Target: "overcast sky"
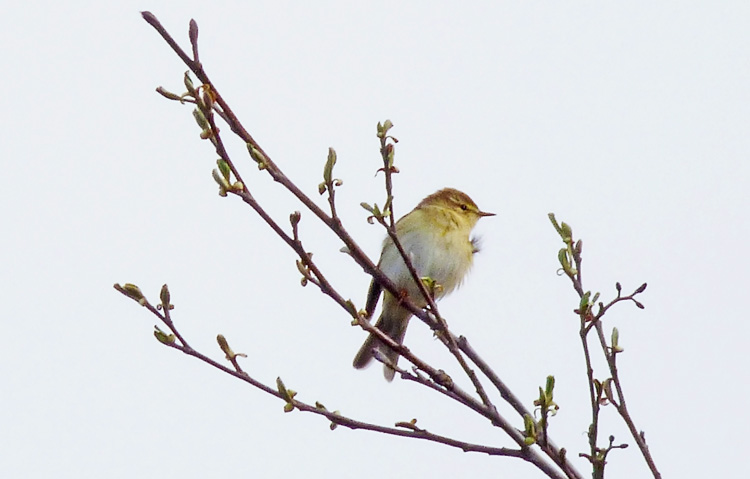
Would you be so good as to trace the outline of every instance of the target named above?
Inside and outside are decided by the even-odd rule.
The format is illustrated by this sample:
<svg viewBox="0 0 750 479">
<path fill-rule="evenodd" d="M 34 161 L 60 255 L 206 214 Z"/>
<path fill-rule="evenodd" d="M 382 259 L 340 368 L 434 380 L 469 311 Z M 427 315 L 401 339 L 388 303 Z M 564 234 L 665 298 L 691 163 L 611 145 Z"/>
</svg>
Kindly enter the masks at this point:
<svg viewBox="0 0 750 479">
<path fill-rule="evenodd" d="M 4 110 L 1 120 L 0 353 L 0 477 L 169 477 L 495 477 L 538 478 L 541 473 L 523 461 L 462 452 L 439 445 L 340 428 L 331 433 L 326 420 L 298 412 L 284 415 L 282 402 L 158 343 L 151 335 L 155 317 L 111 288 L 114 282 L 136 282 L 155 303 L 162 283 L 169 283 L 177 325 L 193 346 L 220 360 L 215 334 L 225 334 L 252 376 L 271 385 L 278 375 L 307 402 L 319 401 L 357 419 L 385 424 L 417 418 L 419 427 L 467 441 L 511 447 L 503 433 L 443 397 L 407 381 L 384 382 L 379 366 L 356 372 L 350 363 L 364 336 L 342 310 L 311 287 L 301 288 L 293 255 L 239 199 L 219 197 L 211 173 L 217 156 L 200 135 L 189 108 L 156 95 L 158 85 L 181 94 L 184 66 L 138 12 L 150 9 L 184 47 L 190 17 L 199 22 L 202 62 L 216 86 L 263 148 L 305 192 L 316 197 L 328 146 L 339 152 L 335 175 L 345 181 L 337 196 L 344 225 L 372 257 L 377 258 L 384 231 L 368 224 L 359 203 L 384 201 L 375 124 L 390 117 L 398 140 L 395 212 L 400 216 L 437 188 L 452 186 L 468 192 L 481 208 L 498 214 L 478 223 L 484 246 L 465 285 L 439 305 L 455 333 L 464 334 L 529 407 L 548 373 L 557 376 L 556 400 L 561 407 L 550 432 L 586 477 L 586 434 L 590 416 L 575 308 L 579 302 L 567 279 L 556 275 L 559 241 L 546 216 L 553 211 L 584 241 L 584 286 L 610 299 L 618 280 L 626 293 L 647 281 L 643 311 L 625 303 L 606 316 L 606 330 L 617 324 L 625 352 L 618 358 L 628 403 L 664 477 L 729 477 L 746 468 L 744 436 L 750 425 L 743 400 L 750 394 L 747 378 L 750 165 L 750 5 L 746 2 L 486 2 L 486 6 L 438 2 L 230 2 L 12 2 L 0 17 Z M 341 245 L 304 211 L 300 228 L 304 242 L 341 294 L 362 308 L 369 280 L 339 249 Z M 252 192 L 282 224 L 298 206 L 247 157 L 239 141 L 230 148 Z M 633 446 L 610 455 L 608 478 L 648 477 L 632 439 L 608 407 L 601 431 Z M 456 375 L 456 367 L 422 323 L 413 323 L 406 344 L 430 362 Z M 521 428 L 521 420 L 502 404 L 499 410 Z"/>
</svg>

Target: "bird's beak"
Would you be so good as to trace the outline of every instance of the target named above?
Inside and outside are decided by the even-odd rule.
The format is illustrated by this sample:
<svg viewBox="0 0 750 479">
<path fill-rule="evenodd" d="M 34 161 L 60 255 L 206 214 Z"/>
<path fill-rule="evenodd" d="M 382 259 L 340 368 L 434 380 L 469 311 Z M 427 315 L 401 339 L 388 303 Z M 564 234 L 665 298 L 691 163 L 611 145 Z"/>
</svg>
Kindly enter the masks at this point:
<svg viewBox="0 0 750 479">
<path fill-rule="evenodd" d="M 480 217 L 495 216 L 495 213 L 494 213 L 479 211 L 478 213 Z"/>
</svg>

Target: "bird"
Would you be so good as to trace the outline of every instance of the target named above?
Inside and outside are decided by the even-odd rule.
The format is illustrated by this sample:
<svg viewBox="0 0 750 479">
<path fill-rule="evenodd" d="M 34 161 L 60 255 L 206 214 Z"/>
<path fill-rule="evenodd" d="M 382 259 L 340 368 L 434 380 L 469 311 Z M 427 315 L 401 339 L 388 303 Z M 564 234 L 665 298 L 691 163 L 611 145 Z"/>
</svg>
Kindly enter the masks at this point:
<svg viewBox="0 0 750 479">
<path fill-rule="evenodd" d="M 458 288 L 472 266 L 473 256 L 478 250 L 478 243 L 470 235 L 478 220 L 495 214 L 482 211 L 468 195 L 454 188 L 444 188 L 426 197 L 412 210 L 397 221 L 395 226 L 396 236 L 415 269 L 418 278 L 430 278 L 434 285 L 434 300 L 439 299 Z M 397 287 L 402 296 L 395 296 L 387 290 L 384 294 L 382 313 L 374 325 L 398 344 L 402 344 L 412 313 L 401 305 L 405 296 L 418 307 L 425 308 L 427 302 L 392 239 L 389 235 L 384 241 L 378 267 Z M 372 361 L 376 349 L 387 360 L 384 364 L 384 375 L 387 381 L 392 381 L 396 372 L 388 363 L 396 365 L 400 354 L 387 346 L 371 333 L 361 347 L 353 360 L 354 369 L 362 369 Z M 383 288 L 374 277 L 368 291 L 365 310 L 368 318 L 372 317 Z"/>
</svg>

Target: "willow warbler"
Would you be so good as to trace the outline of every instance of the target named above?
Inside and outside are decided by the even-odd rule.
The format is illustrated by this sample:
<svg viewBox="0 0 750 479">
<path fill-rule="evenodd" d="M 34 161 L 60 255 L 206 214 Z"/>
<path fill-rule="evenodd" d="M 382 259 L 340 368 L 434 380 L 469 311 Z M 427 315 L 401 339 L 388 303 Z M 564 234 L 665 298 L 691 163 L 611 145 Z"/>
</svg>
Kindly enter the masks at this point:
<svg viewBox="0 0 750 479">
<path fill-rule="evenodd" d="M 472 265 L 473 255 L 477 250 L 475 243 L 470 238 L 470 233 L 480 218 L 494 214 L 481 211 L 468 195 L 455 189 L 445 188 L 426 197 L 410 212 L 396 222 L 396 235 L 420 278 L 428 277 L 435 282 L 435 300 L 448 294 L 458 287 Z M 427 303 L 398 250 L 391 239 L 387 237 L 384 242 L 378 267 L 395 285 L 405 295 L 418 307 L 425 307 Z M 400 345 L 403 341 L 411 313 L 401 306 L 402 298 L 385 291 L 383 303 L 383 311 L 375 326 Z M 359 350 L 352 364 L 357 369 L 364 368 L 373 358 L 373 351 L 377 348 L 394 366 L 398 360 L 399 354 L 386 346 L 374 336 L 370 335 Z M 370 286 L 366 303 L 366 310 L 368 317 L 373 314 L 383 287 L 373 279 Z M 393 379 L 396 370 L 384 365 L 384 375 L 389 382 Z"/>
</svg>

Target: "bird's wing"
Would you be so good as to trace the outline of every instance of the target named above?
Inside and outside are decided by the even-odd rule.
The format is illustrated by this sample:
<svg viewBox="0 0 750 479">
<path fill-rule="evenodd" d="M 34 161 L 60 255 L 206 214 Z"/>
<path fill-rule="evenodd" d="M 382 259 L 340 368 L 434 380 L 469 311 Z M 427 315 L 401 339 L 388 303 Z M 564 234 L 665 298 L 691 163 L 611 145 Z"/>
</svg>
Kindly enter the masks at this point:
<svg viewBox="0 0 750 479">
<path fill-rule="evenodd" d="M 368 318 L 372 317 L 382 291 L 382 287 L 373 277 L 370 287 L 368 291 L 365 310 Z"/>
</svg>

